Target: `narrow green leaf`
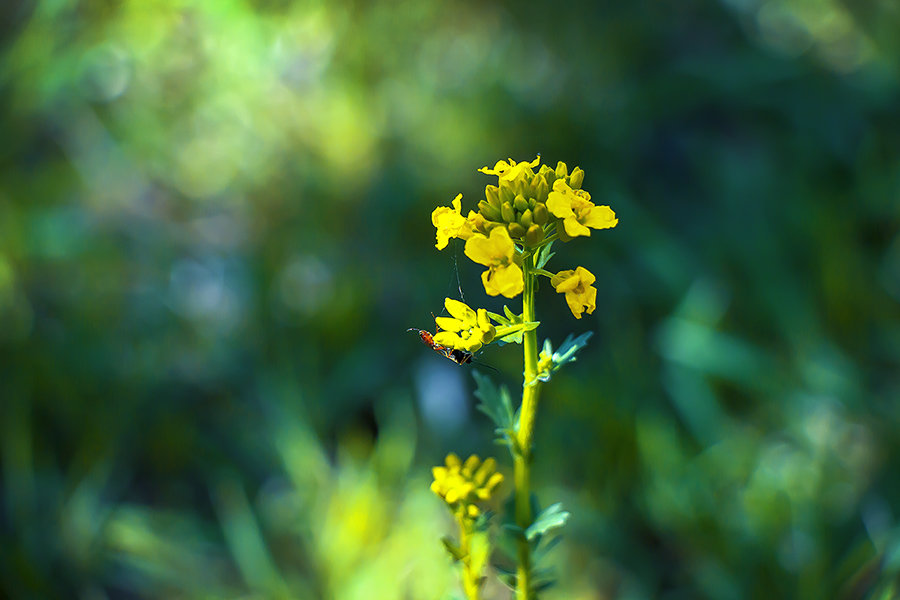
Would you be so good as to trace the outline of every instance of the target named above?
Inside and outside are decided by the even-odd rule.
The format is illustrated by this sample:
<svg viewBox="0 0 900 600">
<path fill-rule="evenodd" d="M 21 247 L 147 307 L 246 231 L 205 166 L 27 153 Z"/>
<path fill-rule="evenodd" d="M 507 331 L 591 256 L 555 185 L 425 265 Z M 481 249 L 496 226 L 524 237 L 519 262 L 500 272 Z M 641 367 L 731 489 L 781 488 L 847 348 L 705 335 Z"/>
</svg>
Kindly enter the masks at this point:
<svg viewBox="0 0 900 600">
<path fill-rule="evenodd" d="M 502 326 L 507 326 L 513 324 L 513 321 L 510 319 L 493 312 L 487 311 L 488 316 L 497 323 Z"/>
<path fill-rule="evenodd" d="M 558 366 L 576 360 L 576 353 L 581 349 L 586 346 L 588 340 L 594 333 L 589 331 L 584 333 L 573 339 L 571 333 L 566 339 L 556 352 L 553 355 L 553 363 Z"/>
<path fill-rule="evenodd" d="M 565 524 L 571 514 L 563 510 L 559 502 L 548 507 L 538 515 L 534 521 L 527 529 L 525 533 L 527 540 L 533 540 L 537 535 L 542 535 L 550 530 L 561 527 Z"/>
<path fill-rule="evenodd" d="M 465 557 L 460 548 L 454 543 L 452 539 L 447 536 L 442 536 L 441 541 L 447 551 L 455 561 L 460 561 Z"/>
<path fill-rule="evenodd" d="M 555 253 L 551 251 L 554 241 L 539 249 L 536 261 L 536 268 L 541 269 L 546 265 Z"/>
</svg>

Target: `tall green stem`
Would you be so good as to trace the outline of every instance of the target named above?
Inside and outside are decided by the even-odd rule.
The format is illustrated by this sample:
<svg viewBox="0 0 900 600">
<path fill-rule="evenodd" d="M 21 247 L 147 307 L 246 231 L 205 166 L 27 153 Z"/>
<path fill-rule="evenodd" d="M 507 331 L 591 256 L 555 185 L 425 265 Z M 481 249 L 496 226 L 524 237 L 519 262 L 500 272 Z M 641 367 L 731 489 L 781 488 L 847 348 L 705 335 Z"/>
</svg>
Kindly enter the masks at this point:
<svg viewBox="0 0 900 600">
<path fill-rule="evenodd" d="M 530 499 L 530 473 L 533 432 L 541 383 L 536 380 L 538 359 L 537 335 L 535 329 L 524 333 L 523 339 L 524 357 L 524 387 L 517 434 L 518 450 L 514 458 L 515 514 L 517 525 L 524 530 L 531 524 L 532 519 Z M 516 600 L 531 600 L 531 559 L 529 543 L 523 536 L 518 543 L 518 560 Z M 534 272 L 534 255 L 525 257 L 524 264 L 523 321 L 528 322 L 535 321 L 534 303 L 536 276 Z"/>
<path fill-rule="evenodd" d="M 463 587 L 467 600 L 480 600 L 480 574 L 472 570 L 470 551 L 471 525 L 466 519 L 462 513 L 459 513 L 457 518 L 460 529 L 460 548 L 462 553 L 465 557 L 462 562 Z"/>
</svg>

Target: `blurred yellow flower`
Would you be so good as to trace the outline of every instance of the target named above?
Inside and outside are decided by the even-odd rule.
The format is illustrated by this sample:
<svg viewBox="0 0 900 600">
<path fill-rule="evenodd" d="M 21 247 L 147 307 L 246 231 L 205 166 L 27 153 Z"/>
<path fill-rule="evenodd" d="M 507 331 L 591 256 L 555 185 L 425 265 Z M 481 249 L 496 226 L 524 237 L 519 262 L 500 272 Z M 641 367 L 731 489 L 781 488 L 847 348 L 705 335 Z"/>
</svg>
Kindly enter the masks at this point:
<svg viewBox="0 0 900 600">
<path fill-rule="evenodd" d="M 445 459 L 445 466 L 437 466 L 432 469 L 434 480 L 431 485 L 431 490 L 440 497 L 456 512 L 460 512 L 466 516 L 476 518 L 481 513 L 475 503 L 489 500 L 493 492 L 503 479 L 503 474 L 496 472 L 496 459 L 488 458 L 483 463 L 477 455 L 472 455 L 463 463 L 456 454 L 450 452 Z"/>
<path fill-rule="evenodd" d="M 475 311 L 462 302 L 449 298 L 445 298 L 445 307 L 452 317 L 435 317 L 436 324 L 442 330 L 433 335 L 434 342 L 439 345 L 469 352 L 475 352 L 493 340 L 496 334 L 496 330 L 490 322 L 486 310 L 482 308 Z"/>
<path fill-rule="evenodd" d="M 436 249 L 441 250 L 447 246 L 450 238 L 457 237 L 461 229 L 467 222 L 466 218 L 461 215 L 461 202 L 462 194 L 458 194 L 452 202 L 452 208 L 444 206 L 436 208 L 432 213 L 432 222 L 436 229 Z"/>
<path fill-rule="evenodd" d="M 567 302 L 574 316 L 579 319 L 584 311 L 590 314 L 595 310 L 597 290 L 592 284 L 597 280 L 594 275 L 586 269 L 580 266 L 575 270 L 560 271 L 551 278 L 551 284 L 558 293 L 564 293 Z"/>
<path fill-rule="evenodd" d="M 537 166 L 540 162 L 540 156 L 537 156 L 532 162 L 517 162 L 511 158 L 507 161 L 502 160 L 498 161 L 492 169 L 484 167 L 477 171 L 490 175 L 497 175 L 500 181 L 509 181 L 513 180 Z"/>
<path fill-rule="evenodd" d="M 597 229 L 604 229 L 616 227 L 618 221 L 614 213 L 609 206 L 596 206 L 590 200 L 590 194 L 583 190 L 573 190 L 562 178 L 554 181 L 553 190 L 548 194 L 547 207 L 554 216 L 563 219 L 564 231 L 560 231 L 560 236 L 564 241 L 577 236 L 590 236 L 590 228 Z"/>
<path fill-rule="evenodd" d="M 490 268 L 482 274 L 482 280 L 487 294 L 495 296 L 501 294 L 506 297 L 511 298 L 521 293 L 524 288 L 524 278 L 522 270 L 515 262 L 515 245 L 505 227 L 495 227 L 490 233 L 489 237 L 477 233 L 468 239 L 465 246 L 465 255 L 477 263 Z"/>
</svg>

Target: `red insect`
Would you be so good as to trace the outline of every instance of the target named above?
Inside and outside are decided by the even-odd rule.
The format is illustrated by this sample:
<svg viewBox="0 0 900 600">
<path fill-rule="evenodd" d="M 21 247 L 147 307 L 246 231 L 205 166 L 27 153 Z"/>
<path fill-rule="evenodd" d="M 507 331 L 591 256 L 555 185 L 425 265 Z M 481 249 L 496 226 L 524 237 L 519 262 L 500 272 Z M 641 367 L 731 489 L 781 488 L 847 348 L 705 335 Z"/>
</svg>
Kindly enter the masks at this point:
<svg viewBox="0 0 900 600">
<path fill-rule="evenodd" d="M 411 328 L 406 331 L 413 331 L 417 333 L 423 342 L 433 350 L 445 357 L 460 365 L 471 363 L 473 359 L 473 354 L 466 351 L 450 348 L 436 343 L 433 338 L 433 334 L 427 331 L 415 328 Z"/>
</svg>

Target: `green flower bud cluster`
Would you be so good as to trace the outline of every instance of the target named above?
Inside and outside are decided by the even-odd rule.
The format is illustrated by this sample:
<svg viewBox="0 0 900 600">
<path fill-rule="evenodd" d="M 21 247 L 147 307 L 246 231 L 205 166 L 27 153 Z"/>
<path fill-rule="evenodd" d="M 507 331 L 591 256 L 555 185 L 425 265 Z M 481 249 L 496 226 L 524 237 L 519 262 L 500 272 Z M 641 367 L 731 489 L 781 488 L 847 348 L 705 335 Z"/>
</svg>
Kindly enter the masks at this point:
<svg viewBox="0 0 900 600">
<path fill-rule="evenodd" d="M 499 176 L 499 185 L 488 185 L 485 189 L 485 199 L 478 203 L 478 213 L 484 221 L 478 229 L 482 228 L 488 231 L 498 224 L 505 226 L 511 238 L 522 243 L 526 246 L 537 246 L 543 241 L 548 230 L 547 225 L 557 220 L 547 208 L 546 202 L 556 180 L 563 179 L 574 189 L 580 189 L 584 176 L 584 171 L 577 166 L 570 174 L 565 163 L 559 162 L 555 169 L 543 164 L 536 174 L 530 166 L 519 163 L 516 167 L 526 167 L 516 169 L 514 178 Z M 496 167 L 492 174 L 500 169 Z"/>
</svg>

